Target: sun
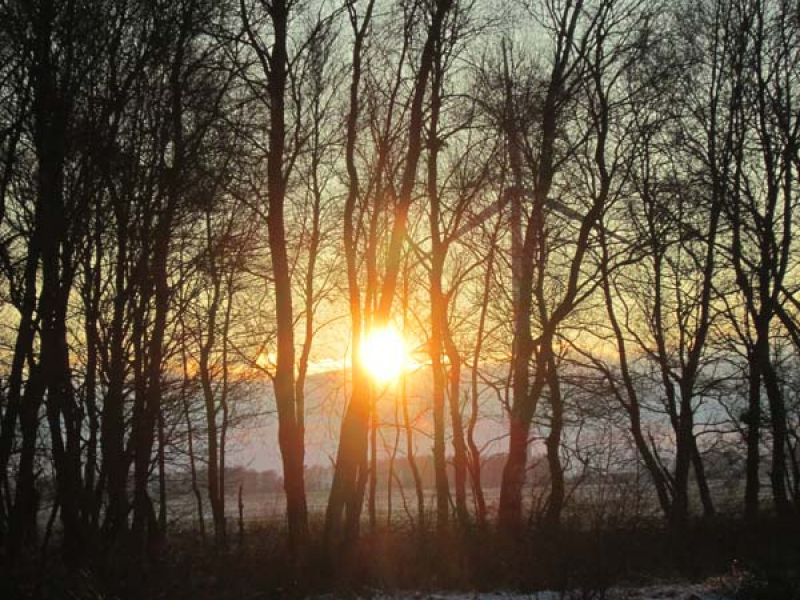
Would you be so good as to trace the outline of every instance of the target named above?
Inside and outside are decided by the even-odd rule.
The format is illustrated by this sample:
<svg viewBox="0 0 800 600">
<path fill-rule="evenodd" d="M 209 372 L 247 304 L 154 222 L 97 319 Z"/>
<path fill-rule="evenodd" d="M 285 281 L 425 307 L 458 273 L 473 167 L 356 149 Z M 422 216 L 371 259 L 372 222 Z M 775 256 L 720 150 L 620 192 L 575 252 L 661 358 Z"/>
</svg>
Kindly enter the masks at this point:
<svg viewBox="0 0 800 600">
<path fill-rule="evenodd" d="M 405 369 L 409 359 L 404 339 L 392 325 L 374 329 L 367 334 L 361 343 L 359 354 L 360 363 L 373 379 L 380 383 L 387 383 L 399 377 Z"/>
</svg>

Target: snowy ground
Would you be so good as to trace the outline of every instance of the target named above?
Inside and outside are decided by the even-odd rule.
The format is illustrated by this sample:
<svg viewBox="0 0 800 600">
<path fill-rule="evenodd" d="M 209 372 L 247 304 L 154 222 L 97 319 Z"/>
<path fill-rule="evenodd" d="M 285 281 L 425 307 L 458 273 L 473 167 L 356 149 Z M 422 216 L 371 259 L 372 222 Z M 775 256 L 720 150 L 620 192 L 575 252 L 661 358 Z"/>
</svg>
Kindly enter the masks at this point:
<svg viewBox="0 0 800 600">
<path fill-rule="evenodd" d="M 582 590 L 567 592 L 544 591 L 526 594 L 513 592 L 475 593 L 433 592 L 400 592 L 393 594 L 382 592 L 360 596 L 374 600 L 733 600 L 733 596 L 720 592 L 718 582 L 702 584 L 693 584 L 685 583 L 657 585 L 633 588 L 618 587 L 607 590 Z M 318 600 L 333 600 L 333 595 L 318 596 Z"/>
</svg>

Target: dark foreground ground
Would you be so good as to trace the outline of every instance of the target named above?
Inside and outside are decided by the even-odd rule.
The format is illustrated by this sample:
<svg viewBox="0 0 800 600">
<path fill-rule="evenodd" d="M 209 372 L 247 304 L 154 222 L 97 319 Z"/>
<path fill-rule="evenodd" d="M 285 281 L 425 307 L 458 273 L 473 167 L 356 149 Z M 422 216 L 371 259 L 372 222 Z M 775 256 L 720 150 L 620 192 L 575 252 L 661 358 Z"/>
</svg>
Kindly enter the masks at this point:
<svg viewBox="0 0 800 600">
<path fill-rule="evenodd" d="M 619 590 L 667 581 L 700 582 L 713 594 L 705 597 L 769 600 L 800 600 L 800 525 L 767 520 L 749 528 L 737 521 L 719 520 L 696 523 L 679 536 L 658 526 L 596 531 L 529 531 L 511 541 L 491 531 L 472 530 L 442 536 L 399 530 L 365 533 L 356 545 L 341 548 L 330 557 L 313 541 L 302 564 L 296 567 L 289 559 L 281 529 L 274 527 L 249 528 L 242 542 L 234 535 L 227 551 L 217 551 L 205 546 L 194 532 L 173 532 L 155 560 L 134 560 L 123 554 L 100 549 L 78 569 L 67 569 L 56 555 L 11 561 L 6 556 L 0 572 L 0 598 L 83 599 L 243 599 L 320 596 L 327 598 L 397 596 L 421 599 L 448 591 L 469 599 L 488 592 L 531 594 L 538 590 L 549 590 L 548 598 L 594 598 L 645 597 L 620 595 Z M 679 585 L 674 593 L 658 591 L 654 597 L 692 598 L 696 587 Z"/>
</svg>

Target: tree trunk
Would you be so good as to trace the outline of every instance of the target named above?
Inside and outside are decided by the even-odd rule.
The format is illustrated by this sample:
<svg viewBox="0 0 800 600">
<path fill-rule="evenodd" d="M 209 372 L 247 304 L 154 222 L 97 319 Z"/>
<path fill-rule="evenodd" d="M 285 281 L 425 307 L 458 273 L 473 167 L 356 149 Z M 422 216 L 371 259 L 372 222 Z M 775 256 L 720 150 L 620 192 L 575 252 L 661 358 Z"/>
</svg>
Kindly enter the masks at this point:
<svg viewBox="0 0 800 600">
<path fill-rule="evenodd" d="M 102 407 L 101 434 L 101 452 L 106 481 L 108 501 L 104 526 L 112 543 L 128 531 L 128 499 L 127 495 L 128 463 L 125 453 L 124 442 L 125 429 L 124 418 L 125 356 L 124 328 L 126 307 L 126 275 L 128 259 L 128 222 L 129 214 L 126 202 L 112 191 L 113 205 L 115 214 L 117 247 L 114 268 L 114 294 L 108 344 L 109 361 L 108 384 Z"/>
<path fill-rule="evenodd" d="M 72 387 L 66 324 L 68 294 L 72 284 L 72 269 L 71 240 L 67 239 L 67 227 L 64 223 L 64 173 L 68 112 L 63 92 L 58 87 L 58 77 L 52 51 L 55 10 L 53 2 L 42 2 L 34 27 L 36 42 L 36 64 L 33 75 L 34 87 L 34 136 L 38 162 L 37 177 L 38 192 L 37 201 L 41 207 L 41 293 L 39 302 L 41 350 L 40 366 L 47 392 L 47 410 L 56 475 L 56 486 L 63 526 L 63 548 L 65 559 L 73 563 L 79 562 L 85 549 L 80 506 L 81 493 L 80 450 L 80 435 L 77 408 Z"/>
<path fill-rule="evenodd" d="M 762 373 L 768 400 L 772 438 L 772 445 L 770 478 L 774 504 L 777 514 L 784 518 L 789 516 L 793 512 L 787 489 L 787 463 L 786 459 L 787 431 L 786 408 L 776 373 L 769 354 L 768 342 L 762 365 L 763 369 Z"/>
<path fill-rule="evenodd" d="M 745 501 L 745 516 L 748 521 L 753 522 L 757 519 L 759 511 L 760 473 L 760 448 L 761 394 L 760 384 L 761 378 L 761 366 L 753 351 L 748 354 L 749 374 L 748 409 L 742 419 L 747 427 L 746 434 L 747 451 L 746 466 Z"/>
<path fill-rule="evenodd" d="M 360 514 L 367 477 L 367 461 L 369 417 L 368 390 L 360 369 L 353 360 L 353 385 L 351 397 L 341 428 L 332 488 L 326 513 L 326 544 L 331 550 L 331 543 L 340 537 L 342 509 L 346 511 L 345 532 L 350 540 L 358 534 Z M 409 137 L 403 172 L 389 241 L 385 256 L 385 271 L 374 324 L 382 325 L 388 322 L 395 291 L 403 247 L 407 232 L 408 211 L 412 202 L 418 162 L 422 149 L 423 102 L 432 65 L 434 46 L 441 33 L 442 22 L 453 0 L 437 0 L 426 40 L 422 50 L 409 112 Z M 361 313 L 359 287 L 357 283 L 358 273 L 355 251 L 355 224 L 353 218 L 358 191 L 358 182 L 354 159 L 354 151 L 358 111 L 358 88 L 360 77 L 360 42 L 365 32 L 362 28 L 357 36 L 350 92 L 350 112 L 348 116 L 346 159 L 350 184 L 345 210 L 345 250 L 348 262 L 348 285 L 350 294 L 352 329 L 352 351 L 356 353 L 360 343 Z M 372 6 L 370 2 L 362 26 L 368 21 Z"/>
<path fill-rule="evenodd" d="M 469 522 L 469 515 L 466 498 L 467 462 L 467 449 L 465 440 L 461 406 L 461 356 L 450 334 L 445 310 L 445 326 L 443 331 L 447 356 L 450 361 L 448 394 L 452 428 L 453 446 L 454 484 L 456 500 L 456 514 L 461 525 L 466 526 Z"/>
<path fill-rule="evenodd" d="M 563 467 L 560 458 L 561 440 L 564 423 L 564 410 L 559 378 L 556 363 L 553 358 L 548 367 L 548 377 L 549 398 L 551 409 L 550 431 L 545 441 L 550 477 L 550 490 L 544 522 L 547 528 L 554 530 L 560 526 L 565 497 L 565 484 Z"/>
<path fill-rule="evenodd" d="M 628 354 L 625 340 L 614 306 L 609 269 L 609 255 L 605 236 L 601 227 L 600 237 L 602 250 L 601 265 L 602 286 L 606 310 L 614 335 L 622 380 L 625 392 L 624 397 L 614 384 L 610 372 L 606 375 L 619 402 L 627 412 L 629 419 L 629 428 L 638 452 L 653 482 L 661 510 L 667 519 L 671 513 L 671 502 L 669 482 L 646 440 L 642 428 L 640 403 L 628 362 Z"/>
<path fill-rule="evenodd" d="M 437 530 L 442 531 L 447 528 L 449 517 L 449 489 L 445 451 L 445 389 L 446 383 L 444 367 L 442 360 L 443 352 L 442 348 L 444 312 L 442 306 L 442 293 L 439 287 L 443 257 L 435 255 L 432 257 L 431 280 L 431 321 L 430 348 L 433 388 L 432 392 L 434 433 L 433 440 L 433 456 L 435 479 L 437 515 Z"/>
<path fill-rule="evenodd" d="M 480 450 L 475 439 L 475 430 L 479 417 L 479 401 L 480 397 L 479 382 L 479 366 L 485 335 L 487 316 L 492 287 L 492 280 L 494 272 L 495 249 L 497 230 L 494 231 L 486 262 L 487 264 L 483 282 L 483 288 L 475 347 L 472 354 L 472 361 L 470 379 L 470 415 L 468 423 L 466 439 L 469 451 L 469 462 L 470 474 L 475 505 L 476 519 L 481 528 L 485 527 L 487 509 L 481 481 L 481 459 Z"/>
<path fill-rule="evenodd" d="M 288 59 L 287 48 L 289 7 L 286 0 L 275 0 L 271 6 L 270 15 L 274 31 L 274 43 L 268 59 L 270 68 L 268 84 L 270 124 L 269 133 L 269 153 L 267 161 L 268 237 L 274 282 L 277 335 L 276 364 L 273 386 L 279 420 L 279 445 L 281 451 L 291 552 L 298 556 L 305 544 L 308 531 L 307 509 L 304 483 L 303 432 L 299 425 L 295 392 L 294 317 L 292 303 L 292 285 L 288 258 L 284 214 L 286 183 L 283 169 L 286 133 L 285 126 L 285 99 Z"/>
<path fill-rule="evenodd" d="M 39 426 L 39 414 L 44 392 L 43 379 L 40 368 L 32 365 L 26 386 L 20 419 L 22 439 L 16 481 L 15 499 L 10 516 L 9 543 L 10 556 L 14 557 L 24 550 L 36 550 L 38 523 L 39 495 L 36 489 L 34 466 Z"/>
<path fill-rule="evenodd" d="M 221 299 L 221 282 L 211 241 L 211 226 L 210 217 L 207 212 L 206 223 L 207 249 L 212 287 L 207 316 L 207 334 L 201 348 L 198 364 L 205 409 L 206 422 L 207 462 L 207 487 L 214 528 L 215 548 L 219 550 L 225 547 L 224 491 L 220 485 L 220 475 L 217 416 L 218 410 L 215 391 L 214 392 L 210 364 L 210 357 L 216 341 L 217 325 L 217 317 Z"/>
<path fill-rule="evenodd" d="M 373 387 L 370 394 L 370 403 L 371 407 L 370 414 L 369 462 L 370 460 L 369 476 L 368 518 L 369 517 L 370 531 L 375 532 L 377 527 L 377 481 L 378 475 L 377 471 L 378 467 L 377 458 L 377 437 L 379 425 L 379 421 L 377 410 L 376 394 Z"/>
<path fill-rule="evenodd" d="M 8 486 L 7 478 L 9 472 L 8 465 L 16 436 L 17 422 L 21 410 L 28 410 L 23 401 L 23 380 L 26 361 L 32 350 L 35 333 L 34 322 L 34 311 L 36 303 L 36 282 L 39 257 L 38 225 L 38 208 L 34 226 L 28 245 L 28 253 L 26 259 L 21 294 L 20 315 L 8 381 L 5 410 L 2 415 L 2 424 L 0 431 L 0 507 L 12 506 L 12 499 L 4 497 Z"/>
<path fill-rule="evenodd" d="M 363 44 L 371 18 L 374 0 L 370 0 L 359 26 L 354 5 L 349 8 L 354 37 L 349 95 L 349 110 L 346 127 L 345 159 L 348 178 L 347 194 L 344 210 L 343 241 L 347 271 L 351 332 L 351 395 L 342 423 L 332 485 L 326 510 L 324 538 L 325 547 L 330 552 L 334 551 L 343 534 L 342 517 L 356 491 L 360 456 L 366 451 L 367 412 L 366 399 L 362 390 L 365 384 L 364 375 L 357 360 L 355 360 L 361 340 L 362 314 L 357 247 L 356 204 L 360 194 L 358 171 L 356 165 L 356 151 L 357 129 L 360 110 L 360 88 Z M 359 516 L 353 520 L 358 524 Z"/>
<path fill-rule="evenodd" d="M 692 449 L 692 464 L 694 471 L 696 481 L 698 486 L 698 490 L 703 510 L 704 517 L 708 518 L 712 517 L 716 514 L 710 489 L 706 475 L 703 461 L 697 445 L 697 441 L 695 436 L 693 436 Z"/>
</svg>

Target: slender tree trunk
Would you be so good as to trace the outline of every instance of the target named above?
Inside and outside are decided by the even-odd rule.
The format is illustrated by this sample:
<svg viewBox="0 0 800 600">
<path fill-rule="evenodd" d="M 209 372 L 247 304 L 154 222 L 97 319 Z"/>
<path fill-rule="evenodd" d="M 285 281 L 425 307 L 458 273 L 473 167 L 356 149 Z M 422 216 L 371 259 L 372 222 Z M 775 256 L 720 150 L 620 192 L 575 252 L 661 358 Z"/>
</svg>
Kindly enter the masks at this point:
<svg viewBox="0 0 800 600">
<path fill-rule="evenodd" d="M 34 321 L 34 311 L 36 303 L 36 282 L 39 257 L 38 223 L 35 223 L 28 246 L 28 254 L 25 261 L 20 315 L 8 381 L 5 410 L 2 416 L 2 427 L 0 431 L 0 488 L 0 505 L 10 507 L 13 513 L 12 497 L 6 497 L 8 486 L 8 465 L 16 435 L 18 417 L 22 409 L 32 411 L 34 407 L 25 407 L 23 400 L 23 382 L 26 359 L 31 353 L 35 334 Z M 35 216 L 35 221 L 38 222 L 39 217 Z M 20 474 L 19 478 L 28 476 Z M 29 373 L 29 383 L 32 378 Z"/>
<path fill-rule="evenodd" d="M 80 436 L 77 410 L 70 373 L 66 323 L 67 301 L 73 275 L 71 248 L 64 222 L 64 167 L 69 112 L 63 90 L 59 89 L 58 75 L 52 48 L 56 12 L 52 1 L 41 3 L 33 29 L 36 40 L 36 65 L 34 69 L 34 134 L 38 166 L 37 170 L 38 202 L 42 206 L 41 249 L 42 284 L 39 305 L 41 337 L 40 364 L 47 392 L 47 411 L 56 475 L 56 484 L 63 526 L 63 548 L 65 559 L 70 562 L 79 562 L 85 550 L 81 514 Z"/>
<path fill-rule="evenodd" d="M 453 457 L 454 473 L 454 484 L 456 500 L 456 514 L 461 525 L 466 526 L 469 522 L 469 515 L 466 498 L 467 466 L 467 449 L 465 440 L 461 404 L 461 356 L 450 334 L 447 322 L 447 315 L 445 311 L 445 324 L 443 331 L 447 356 L 449 360 L 449 380 L 448 393 L 454 453 Z"/>
<path fill-rule="evenodd" d="M 157 417 L 157 437 L 158 445 L 157 456 L 158 478 L 159 509 L 158 516 L 158 527 L 162 536 L 166 535 L 167 519 L 167 500 L 166 477 L 166 460 L 165 456 L 166 436 L 163 410 L 159 410 Z"/>
<path fill-rule="evenodd" d="M 357 536 L 364 491 L 367 480 L 367 461 L 369 417 L 368 391 L 364 379 L 365 375 L 353 360 L 353 385 L 350 402 L 342 423 L 333 482 L 326 515 L 326 545 L 330 548 L 331 543 L 340 537 L 342 510 L 346 512 L 345 532 L 348 540 Z M 437 0 L 426 40 L 422 50 L 409 111 L 409 139 L 388 246 L 386 250 L 384 276 L 375 319 L 375 325 L 383 325 L 389 320 L 408 223 L 408 211 L 412 201 L 418 163 L 422 149 L 423 102 L 432 65 L 434 46 L 441 33 L 442 23 L 452 4 L 452 0 Z M 358 96 L 361 62 L 360 49 L 373 4 L 370 3 L 361 28 L 355 27 L 358 33 L 354 50 L 353 74 L 350 91 L 350 112 L 348 117 L 346 157 L 350 187 L 345 208 L 345 251 L 348 262 L 348 283 L 351 307 L 353 352 L 358 352 L 362 316 L 356 256 L 354 211 L 358 193 L 358 179 L 354 159 L 357 119 L 359 111 Z"/>
<path fill-rule="evenodd" d="M 140 411 L 134 411 L 134 426 L 132 435 L 134 442 L 134 490 L 132 535 L 134 551 L 142 555 L 156 551 L 164 532 L 158 530 L 158 523 L 154 517 L 152 503 L 148 490 L 152 457 L 158 419 L 161 409 L 163 348 L 170 297 L 167 269 L 167 263 L 173 206 L 165 206 L 165 213 L 160 216 L 156 229 L 153 256 L 149 272 L 155 286 L 153 299 L 154 305 L 154 321 L 147 348 L 147 368 L 142 374 L 144 388 L 141 392 Z"/>
<path fill-rule="evenodd" d="M 759 511 L 760 473 L 760 433 L 761 411 L 761 366 L 754 351 L 748 355 L 749 372 L 748 381 L 748 408 L 744 420 L 747 427 L 746 434 L 747 451 L 746 464 L 745 505 L 745 516 L 748 521 L 753 522 L 757 519 Z"/>
<path fill-rule="evenodd" d="M 370 398 L 371 409 L 369 449 L 370 464 L 369 473 L 368 518 L 369 516 L 370 531 L 375 532 L 377 525 L 377 481 L 378 475 L 377 471 L 378 467 L 377 456 L 377 437 L 379 424 L 377 409 L 376 395 L 373 388 Z"/>
<path fill-rule="evenodd" d="M 202 542 L 205 546 L 206 540 L 205 521 L 203 507 L 202 496 L 198 482 L 196 463 L 194 448 L 194 430 L 189 410 L 189 404 L 187 396 L 188 380 L 187 366 L 188 357 L 182 348 L 182 362 L 184 370 L 184 379 L 181 393 L 185 419 L 187 428 L 187 447 L 189 458 L 191 481 L 191 486 L 195 497 L 198 514 L 198 520 Z"/>
<path fill-rule="evenodd" d="M 443 361 L 442 363 L 443 315 L 440 285 L 440 281 L 433 278 L 441 276 L 441 266 L 442 257 L 434 255 L 433 260 L 431 288 L 431 312 L 432 318 L 430 340 L 431 365 L 433 378 L 433 421 L 434 425 L 433 448 L 433 457 L 435 477 L 437 516 L 437 529 L 441 531 L 447 528 L 449 517 L 449 490 L 445 452 L 445 393 L 446 382 Z"/>
<path fill-rule="evenodd" d="M 621 375 L 625 392 L 624 397 L 614 384 L 610 372 L 606 376 L 613 387 L 616 397 L 627 413 L 629 418 L 629 428 L 638 452 L 653 482 L 661 510 L 667 519 L 671 513 L 671 500 L 669 483 L 645 438 L 642 428 L 640 403 L 638 394 L 635 388 L 628 361 L 628 354 L 625 340 L 614 306 L 609 269 L 609 255 L 603 228 L 601 228 L 600 236 L 602 248 L 601 267 L 602 285 L 606 310 L 614 335 Z"/>
<path fill-rule="evenodd" d="M 678 529 L 684 528 L 687 524 L 689 513 L 688 483 L 692 457 L 692 451 L 694 435 L 693 430 L 693 414 L 690 401 L 682 397 L 680 401 L 680 409 L 678 417 L 678 426 L 676 432 L 676 459 L 674 479 L 674 496 L 670 522 L 672 526 Z"/>
<path fill-rule="evenodd" d="M 102 255 L 100 237 L 98 232 L 95 236 L 95 260 L 93 268 L 89 258 L 86 262 L 87 271 L 84 297 L 87 305 L 85 331 L 87 346 L 86 350 L 85 403 L 85 408 L 89 421 L 89 434 L 86 446 L 86 458 L 84 466 L 85 527 L 96 528 L 100 508 L 96 500 L 96 481 L 99 422 L 99 412 L 97 404 L 98 344 L 98 323 L 99 315 L 101 259 Z M 99 233 L 99 220 L 94 223 Z"/>
<path fill-rule="evenodd" d="M 304 480 L 304 442 L 295 394 L 294 317 L 292 303 L 292 286 L 287 249 L 284 208 L 286 189 L 284 169 L 284 155 L 286 139 L 285 116 L 285 95 L 287 83 L 288 55 L 287 51 L 289 6 L 287 0 L 275 0 L 269 10 L 274 32 L 274 42 L 268 58 L 270 70 L 268 83 L 270 124 L 269 133 L 269 153 L 267 161 L 267 192 L 269 209 L 268 234 L 275 293 L 277 337 L 276 365 L 273 386 L 279 419 L 279 445 L 281 450 L 287 507 L 287 516 L 291 549 L 297 556 L 305 545 L 308 529 L 307 511 Z"/>
<path fill-rule="evenodd" d="M 710 488 L 705 471 L 705 467 L 697 443 L 695 436 L 693 436 L 691 452 L 692 465 L 694 472 L 700 498 L 703 509 L 703 515 L 707 518 L 713 517 L 716 513 L 714 506 Z"/>
<path fill-rule="evenodd" d="M 217 422 L 218 416 L 217 389 L 215 394 L 212 380 L 210 358 L 217 339 L 217 317 L 221 300 L 221 282 L 212 245 L 210 216 L 207 212 L 206 221 L 207 248 L 209 255 L 210 273 L 212 287 L 207 316 L 207 333 L 200 351 L 199 363 L 199 371 L 204 400 L 206 421 L 207 465 L 207 487 L 214 528 L 215 548 L 220 551 L 225 545 L 225 523 L 223 501 L 223 491 L 220 487 L 219 442 L 219 435 Z"/>
<path fill-rule="evenodd" d="M 124 447 L 124 398 L 125 372 L 124 325 L 125 319 L 128 252 L 128 205 L 111 190 L 115 216 L 117 245 L 114 266 L 114 294 L 109 337 L 109 362 L 108 385 L 103 403 L 101 425 L 101 452 L 106 481 L 108 499 L 104 526 L 112 543 L 120 536 L 127 532 L 128 508 L 127 488 L 128 472 L 128 464 Z"/>
<path fill-rule="evenodd" d="M 565 484 L 563 467 L 560 460 L 561 440 L 564 424 L 564 409 L 560 383 L 555 360 L 551 360 L 548 370 L 548 379 L 549 399 L 551 408 L 550 423 L 550 431 L 545 441 L 550 477 L 551 488 L 544 520 L 546 526 L 551 529 L 557 529 L 560 525 L 562 512 L 565 500 Z"/>
<path fill-rule="evenodd" d="M 33 366 L 30 370 L 30 375 L 26 385 L 20 418 L 20 429 L 22 437 L 16 481 L 15 499 L 10 516 L 9 543 L 10 556 L 14 557 L 24 549 L 31 550 L 36 548 L 38 528 L 39 495 L 36 489 L 34 467 L 39 425 L 40 409 L 44 393 L 43 378 L 39 367 Z"/>
<path fill-rule="evenodd" d="M 534 345 L 531 333 L 532 301 L 536 250 L 543 242 L 542 211 L 554 176 L 553 157 L 557 117 L 556 98 L 562 86 L 561 73 L 563 66 L 557 61 L 553 68 L 542 115 L 542 131 L 540 149 L 540 161 L 534 193 L 533 213 L 528 222 L 519 252 L 517 275 L 518 294 L 514 309 L 514 349 L 512 359 L 512 389 L 513 399 L 510 415 L 508 456 L 503 472 L 499 509 L 500 527 L 511 534 L 518 531 L 522 516 L 522 491 L 525 480 L 528 440 L 530 426 L 545 380 L 543 372 L 546 362 L 537 361 L 538 370 L 533 383 L 529 382 L 529 369 L 534 350 Z M 512 137 L 512 148 L 517 145 Z"/>
<path fill-rule="evenodd" d="M 374 0 L 369 0 L 360 24 L 355 5 L 348 7 L 354 37 L 349 95 L 349 109 L 346 126 L 345 159 L 348 178 L 347 194 L 344 210 L 343 243 L 347 269 L 348 291 L 351 326 L 351 396 L 342 423 L 333 480 L 325 516 L 325 545 L 330 553 L 342 537 L 342 518 L 349 498 L 354 492 L 358 475 L 358 457 L 361 450 L 362 436 L 366 430 L 363 421 L 366 417 L 362 388 L 364 376 L 356 357 L 360 345 L 362 321 L 361 290 L 358 275 L 356 205 L 360 195 L 359 177 L 356 162 L 356 146 L 360 108 L 360 87 L 364 41 L 370 24 Z"/>
<path fill-rule="evenodd" d="M 395 436 L 394 441 L 389 459 L 387 478 L 387 517 L 386 524 L 387 528 L 391 528 L 392 522 L 393 498 L 393 487 L 395 475 L 395 465 L 397 453 L 399 448 L 401 433 L 401 429 L 399 419 L 399 415 L 400 405 L 399 398 L 396 398 L 394 404 L 394 422 Z M 401 386 L 404 386 L 404 381 L 401 381 Z"/>
<path fill-rule="evenodd" d="M 776 512 L 782 517 L 787 517 L 793 512 L 787 489 L 787 470 L 786 449 L 788 436 L 785 404 L 776 373 L 772 363 L 767 344 L 766 356 L 762 364 L 763 370 L 763 378 L 768 400 L 772 438 L 770 480 Z"/>
<path fill-rule="evenodd" d="M 409 417 L 408 398 L 405 381 L 405 376 L 402 385 L 401 396 L 404 424 L 406 435 L 406 446 L 407 460 L 413 477 L 417 502 L 417 519 L 419 530 L 424 531 L 426 526 L 424 489 L 420 472 L 416 461 L 414 443 L 413 428 Z"/>
<path fill-rule="evenodd" d="M 489 248 L 483 282 L 483 292 L 481 301 L 475 348 L 472 355 L 472 361 L 470 377 L 470 415 L 468 423 L 466 439 L 469 451 L 469 464 L 476 515 L 478 524 L 482 529 L 486 524 L 487 508 L 481 481 L 481 458 L 480 451 L 475 438 L 475 431 L 479 416 L 479 402 L 480 398 L 479 379 L 479 372 L 486 327 L 486 323 L 492 287 L 492 280 L 494 272 L 495 251 L 497 234 L 496 229 Z"/>
</svg>

